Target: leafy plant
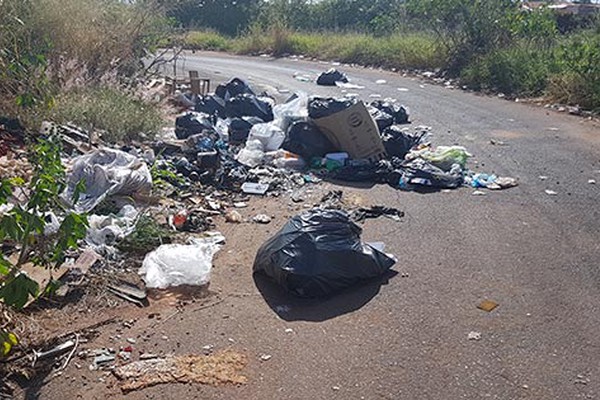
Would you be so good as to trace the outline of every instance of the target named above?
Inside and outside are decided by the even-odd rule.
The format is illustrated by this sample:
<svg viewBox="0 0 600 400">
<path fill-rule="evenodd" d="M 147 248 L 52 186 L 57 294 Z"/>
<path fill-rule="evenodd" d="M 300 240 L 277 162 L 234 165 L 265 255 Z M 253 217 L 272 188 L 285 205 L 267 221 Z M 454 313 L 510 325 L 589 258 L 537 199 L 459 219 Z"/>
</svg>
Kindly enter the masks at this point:
<svg viewBox="0 0 600 400">
<path fill-rule="evenodd" d="M 77 248 L 78 241 L 85 237 L 88 225 L 86 216 L 66 211 L 60 196 L 66 185 L 66 174 L 60 158 L 61 145 L 57 138 L 50 137 L 35 144 L 30 155 L 30 160 L 34 170 L 30 183 L 26 186 L 22 179 L 2 180 L 0 187 L 0 205 L 6 204 L 13 191 L 18 189 L 23 193 L 29 193 L 27 201 L 23 204 L 15 204 L 11 210 L 0 217 L 0 241 L 14 244 L 18 251 L 16 259 L 8 260 L 4 254 L 0 254 L 0 298 L 6 304 L 19 309 L 26 304 L 30 296 L 35 297 L 41 292 L 38 283 L 19 271 L 24 263 L 31 262 L 38 266 L 49 268 L 56 268 L 64 262 L 67 250 Z M 59 212 L 66 213 L 63 220 L 55 233 L 50 229 L 44 217 L 51 212 Z M 77 197 L 80 192 L 75 190 Z"/>
<path fill-rule="evenodd" d="M 18 344 L 18 339 L 15 334 L 2 329 L 0 329 L 0 357 L 6 357 L 10 352 L 12 348 Z"/>
</svg>

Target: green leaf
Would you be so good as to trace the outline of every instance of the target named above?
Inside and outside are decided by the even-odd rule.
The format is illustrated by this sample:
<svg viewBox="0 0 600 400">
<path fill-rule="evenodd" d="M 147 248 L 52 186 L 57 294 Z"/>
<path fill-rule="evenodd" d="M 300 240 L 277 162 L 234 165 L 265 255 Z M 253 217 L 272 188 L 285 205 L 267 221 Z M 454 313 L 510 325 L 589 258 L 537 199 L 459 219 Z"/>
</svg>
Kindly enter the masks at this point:
<svg viewBox="0 0 600 400">
<path fill-rule="evenodd" d="M 38 293 L 39 289 L 38 283 L 27 276 L 26 274 L 21 273 L 9 281 L 4 283 L 0 290 L 0 299 L 4 299 L 4 303 L 17 309 L 22 309 L 28 301 L 29 296 L 36 297 Z"/>
<path fill-rule="evenodd" d="M 0 275 L 5 276 L 9 274 L 12 268 L 12 264 L 7 260 L 5 259 L 3 255 L 0 254 Z"/>
<path fill-rule="evenodd" d="M 16 335 L 11 332 L 8 332 L 0 330 L 0 357 L 6 357 L 9 353 L 14 345 L 15 347 L 19 343 Z"/>
<path fill-rule="evenodd" d="M 86 183 L 85 179 L 82 178 L 76 185 L 73 192 L 71 200 L 74 204 L 79 200 L 80 194 L 85 192 L 86 190 Z"/>
<path fill-rule="evenodd" d="M 77 248 L 77 242 L 86 236 L 88 224 L 87 218 L 85 215 L 73 213 L 69 213 L 64 219 L 61 224 L 58 233 L 58 238 L 52 258 L 52 260 L 58 264 L 62 263 L 64 260 L 66 250 L 73 248 Z"/>
<path fill-rule="evenodd" d="M 8 197 L 10 197 L 12 193 L 13 185 L 11 181 L 12 180 L 4 179 L 0 182 L 0 205 L 4 204 L 8 201 Z"/>
</svg>

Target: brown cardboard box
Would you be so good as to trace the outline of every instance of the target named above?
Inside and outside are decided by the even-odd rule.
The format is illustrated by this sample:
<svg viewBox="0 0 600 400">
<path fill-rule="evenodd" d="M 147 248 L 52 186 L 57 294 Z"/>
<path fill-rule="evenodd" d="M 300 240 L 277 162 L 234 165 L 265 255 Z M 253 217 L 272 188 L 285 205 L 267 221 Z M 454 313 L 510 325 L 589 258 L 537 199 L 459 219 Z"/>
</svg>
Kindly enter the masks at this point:
<svg viewBox="0 0 600 400">
<path fill-rule="evenodd" d="M 377 161 L 386 157 L 385 149 L 382 142 L 377 126 L 363 102 L 360 101 L 346 109 L 327 117 L 312 120 L 319 128 L 338 149 L 348 153 L 352 159 L 368 159 L 372 161 Z"/>
</svg>

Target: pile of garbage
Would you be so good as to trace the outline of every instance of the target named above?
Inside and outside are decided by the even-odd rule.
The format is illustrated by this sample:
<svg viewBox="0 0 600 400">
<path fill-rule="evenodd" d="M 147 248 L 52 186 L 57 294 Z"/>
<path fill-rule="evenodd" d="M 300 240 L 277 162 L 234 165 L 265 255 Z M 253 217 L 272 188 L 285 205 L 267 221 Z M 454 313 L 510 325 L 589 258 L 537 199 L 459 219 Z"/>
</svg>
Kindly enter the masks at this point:
<svg viewBox="0 0 600 400">
<path fill-rule="evenodd" d="M 487 175 L 485 179 L 468 170 L 467 163 L 470 153 L 462 146 L 433 146 L 430 141 L 431 132 L 425 127 L 408 128 L 409 114 L 406 107 L 396 104 L 395 99 L 377 100 L 367 104 L 357 99 L 310 97 L 305 93 L 295 93 L 282 104 L 276 104 L 274 99 L 265 94 L 258 94 L 243 80 L 235 78 L 216 89 L 215 93 L 197 98 L 193 110 L 177 117 L 175 133 L 185 156 L 173 159 L 177 171 L 190 179 L 205 182 L 213 180 L 223 185 L 226 181 L 235 186 L 245 182 L 266 183 L 260 173 L 277 174 L 277 170 L 309 172 L 322 179 L 384 183 L 401 190 L 417 190 L 422 188 L 453 189 L 465 184 L 493 189 L 506 188 L 517 184 L 516 180 Z M 321 75 L 316 83 L 323 85 L 332 85 L 349 82 L 347 77 L 335 69 Z M 158 148 L 166 155 L 176 145 L 172 142 L 159 144 Z"/>
<path fill-rule="evenodd" d="M 146 143 L 132 143 L 115 149 L 92 143 L 90 135 L 73 127 L 43 123 L 42 135 L 59 134 L 71 155 L 68 182 L 61 199 L 74 211 L 88 214 L 89 227 L 85 240 L 85 247 L 96 255 L 89 259 L 113 262 L 123 258 L 118 244 L 134 232 L 141 218 L 148 217 L 170 232 L 187 232 L 188 236 L 177 243 L 157 242 L 145 252 L 140 272 L 148 288 L 165 288 L 184 284 L 201 285 L 209 282 L 213 256 L 225 240 L 218 232 L 195 238 L 191 234 L 205 234 L 213 228 L 213 216 L 224 215 L 227 222 L 241 222 L 241 216 L 233 209 L 245 207 L 251 195 L 276 196 L 323 180 L 387 184 L 400 190 L 453 189 L 464 185 L 495 190 L 518 185 L 515 179 L 471 172 L 466 165 L 471 154 L 462 146 L 432 146 L 430 129 L 410 126 L 408 109 L 392 99 L 374 101 L 368 104 L 354 98 L 326 98 L 296 93 L 280 104 L 265 93 L 259 93 L 243 80 L 236 78 L 216 87 L 215 93 L 187 99 L 185 111 L 176 118 L 175 126 L 156 140 Z M 259 250 L 254 270 L 270 275 L 292 292 L 302 296 L 323 295 L 381 273 L 394 263 L 380 251 L 363 244 L 359 240 L 360 229 L 341 211 L 321 207 L 291 219 L 281 232 Z M 25 173 L 31 168 L 22 162 L 8 140 L 16 140 L 2 128 L 3 153 L 0 157 L 0 169 L 8 171 L 18 169 Z M 328 85 L 349 84 L 347 76 L 332 69 L 322 75 L 316 83 Z M 403 215 L 398 209 L 362 209 L 356 221 L 381 215 L 399 218 Z M 333 247 L 346 243 L 344 251 L 314 245 L 314 234 L 322 238 L 331 237 Z M 64 215 L 48 214 L 46 232 L 56 232 Z M 256 223 L 270 223 L 270 216 L 258 215 L 252 219 Z M 357 274 L 348 271 L 348 265 L 360 265 Z M 301 243 L 298 248 L 285 249 L 291 243 Z"/>
</svg>

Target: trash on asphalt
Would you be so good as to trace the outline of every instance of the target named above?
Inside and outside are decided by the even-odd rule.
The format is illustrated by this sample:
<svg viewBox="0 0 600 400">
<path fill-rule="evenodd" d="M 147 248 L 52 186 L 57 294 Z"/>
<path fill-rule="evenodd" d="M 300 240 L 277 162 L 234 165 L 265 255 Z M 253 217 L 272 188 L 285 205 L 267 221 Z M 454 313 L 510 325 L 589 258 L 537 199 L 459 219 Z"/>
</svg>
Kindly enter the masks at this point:
<svg viewBox="0 0 600 400">
<path fill-rule="evenodd" d="M 362 229 L 352 221 L 347 213 L 337 210 L 329 210 L 313 209 L 290 219 L 278 233 L 263 244 L 258 251 L 254 262 L 253 271 L 267 275 L 288 291 L 300 297 L 319 297 L 326 296 L 369 279 L 379 277 L 385 273 L 397 262 L 392 257 L 375 249 L 367 244 L 361 242 L 360 237 Z"/>
<path fill-rule="evenodd" d="M 481 340 L 482 336 L 480 332 L 472 331 L 470 332 L 469 332 L 467 336 L 468 340 L 478 341 Z"/>
<path fill-rule="evenodd" d="M 162 245 L 146 256 L 138 274 L 142 275 L 147 287 L 152 288 L 164 289 L 168 287 L 184 285 L 190 285 L 201 286 L 209 283 L 213 256 L 220 248 L 225 238 L 220 234 L 216 234 L 203 238 L 193 238 L 191 244 L 187 245 L 173 244 Z"/>
<path fill-rule="evenodd" d="M 487 312 L 490 312 L 497 308 L 499 304 L 491 300 L 483 300 L 482 302 L 477 305 L 477 308 Z"/>
<path fill-rule="evenodd" d="M 348 83 L 348 79 L 346 75 L 334 68 L 328 69 L 328 71 L 321 73 L 317 79 L 317 85 L 328 86 L 336 86 L 336 82 Z"/>
</svg>

